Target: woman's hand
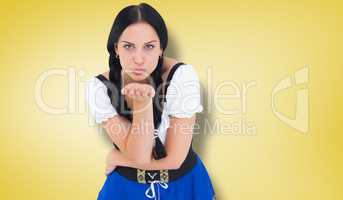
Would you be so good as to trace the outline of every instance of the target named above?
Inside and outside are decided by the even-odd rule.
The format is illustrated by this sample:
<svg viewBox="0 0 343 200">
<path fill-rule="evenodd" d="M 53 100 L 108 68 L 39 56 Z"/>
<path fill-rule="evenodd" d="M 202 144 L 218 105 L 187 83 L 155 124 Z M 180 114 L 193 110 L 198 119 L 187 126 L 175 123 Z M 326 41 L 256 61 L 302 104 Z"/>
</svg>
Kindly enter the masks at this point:
<svg viewBox="0 0 343 200">
<path fill-rule="evenodd" d="M 117 162 L 115 161 L 117 161 L 116 157 L 117 159 L 116 155 L 119 153 L 117 149 L 114 148 L 107 154 L 106 161 L 105 174 L 106 176 L 110 174 L 117 166 Z"/>
<path fill-rule="evenodd" d="M 137 83 L 128 83 L 121 91 L 122 95 L 126 95 L 134 101 L 143 101 L 150 100 L 155 95 L 155 91 L 154 89 L 151 85 L 147 84 Z"/>
</svg>

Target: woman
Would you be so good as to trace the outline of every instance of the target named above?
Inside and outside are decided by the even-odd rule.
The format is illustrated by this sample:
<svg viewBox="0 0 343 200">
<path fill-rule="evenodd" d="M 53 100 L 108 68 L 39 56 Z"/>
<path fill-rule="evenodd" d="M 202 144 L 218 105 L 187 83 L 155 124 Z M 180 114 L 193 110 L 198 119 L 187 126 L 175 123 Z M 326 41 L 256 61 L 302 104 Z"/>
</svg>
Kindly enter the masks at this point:
<svg viewBox="0 0 343 200">
<path fill-rule="evenodd" d="M 206 200 L 214 199 L 214 192 L 212 184 L 205 167 L 200 158 L 192 149 L 192 135 L 197 113 L 203 110 L 200 100 L 200 87 L 197 75 L 192 66 L 163 56 L 168 40 L 166 25 L 158 12 L 148 4 L 142 3 L 138 5 L 128 6 L 120 11 L 114 21 L 108 40 L 107 48 L 109 53 L 109 71 L 98 75 L 89 80 L 86 93 L 90 111 L 97 123 L 100 123 L 112 140 L 115 147 L 107 156 L 106 175 L 106 180 L 98 196 L 98 200 L 118 199 L 122 200 L 127 199 L 137 200 L 141 199 Z"/>
</svg>

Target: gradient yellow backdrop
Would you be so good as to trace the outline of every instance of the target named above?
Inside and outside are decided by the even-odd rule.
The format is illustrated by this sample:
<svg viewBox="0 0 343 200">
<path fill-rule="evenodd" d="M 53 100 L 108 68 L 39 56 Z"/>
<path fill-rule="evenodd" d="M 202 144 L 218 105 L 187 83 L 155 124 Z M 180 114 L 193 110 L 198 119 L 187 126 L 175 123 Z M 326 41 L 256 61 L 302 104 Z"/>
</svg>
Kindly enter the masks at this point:
<svg viewBox="0 0 343 200">
<path fill-rule="evenodd" d="M 198 115 L 201 122 L 209 120 L 211 124 L 229 125 L 238 122 L 248 123 L 252 128 L 252 134 L 246 134 L 243 128 L 234 131 L 213 129 L 202 129 L 201 134 L 195 136 L 196 148 L 206 165 L 220 200 L 283 200 L 294 199 L 343 200 L 342 124 L 343 104 L 342 56 L 343 46 L 343 4 L 339 1 L 322 1 L 224 1 L 149 1 L 164 17 L 170 32 L 170 45 L 166 54 L 195 66 L 202 84 L 205 112 Z M 0 199 L 95 199 L 105 179 L 104 170 L 104 159 L 111 146 L 104 134 L 89 118 L 84 103 L 83 89 L 85 80 L 107 69 L 108 55 L 106 49 L 107 39 L 114 17 L 121 8 L 139 1 L 37 1 L 2 1 L 0 11 L 0 45 L 1 86 L 0 195 Z M 308 130 L 302 132 L 282 121 L 273 113 L 272 104 L 273 88 L 285 77 L 294 77 L 296 71 L 305 67 L 308 72 L 308 81 L 300 86 L 296 85 L 280 92 L 276 99 L 277 110 L 290 118 L 295 118 L 297 90 L 308 90 Z M 77 86 L 69 90 L 68 76 L 53 76 L 45 81 L 39 93 L 46 103 L 53 107 L 65 109 L 64 113 L 56 114 L 46 111 L 37 101 L 36 83 L 43 74 L 52 70 L 69 71 L 74 77 Z M 244 112 L 224 115 L 212 101 L 217 99 L 216 92 L 220 94 L 231 94 L 230 98 L 217 101 L 221 108 L 235 110 L 244 107 Z M 222 90 L 215 89 L 224 81 L 241 90 L 249 83 L 255 83 L 244 94 L 241 99 L 233 98 L 235 90 L 226 85 Z"/>
</svg>

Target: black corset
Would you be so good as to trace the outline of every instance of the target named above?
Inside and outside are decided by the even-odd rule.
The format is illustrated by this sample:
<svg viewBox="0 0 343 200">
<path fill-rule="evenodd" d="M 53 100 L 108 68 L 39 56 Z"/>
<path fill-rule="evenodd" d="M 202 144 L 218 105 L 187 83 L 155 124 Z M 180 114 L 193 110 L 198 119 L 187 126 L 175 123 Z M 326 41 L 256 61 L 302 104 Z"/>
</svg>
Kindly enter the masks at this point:
<svg viewBox="0 0 343 200">
<path fill-rule="evenodd" d="M 164 93 L 161 95 L 156 93 L 153 99 L 154 126 L 155 132 L 154 130 L 155 142 L 155 146 L 153 149 L 153 156 L 155 160 L 160 159 L 166 157 L 166 151 L 164 146 L 157 134 L 158 127 L 160 126 L 161 120 L 161 115 L 164 102 L 166 102 L 166 97 L 167 89 L 174 74 L 177 68 L 183 64 L 181 61 L 173 66 L 171 70 L 168 75 L 166 82 L 163 89 Z M 132 123 L 132 110 L 128 106 L 126 101 L 120 91 L 121 89 L 121 81 L 122 80 L 118 81 L 118 85 L 111 83 L 106 77 L 101 74 L 95 76 L 106 85 L 107 89 L 107 93 L 111 100 L 111 104 L 115 107 L 118 114 L 124 117 Z M 113 143 L 116 149 L 120 150 L 117 145 Z"/>
</svg>

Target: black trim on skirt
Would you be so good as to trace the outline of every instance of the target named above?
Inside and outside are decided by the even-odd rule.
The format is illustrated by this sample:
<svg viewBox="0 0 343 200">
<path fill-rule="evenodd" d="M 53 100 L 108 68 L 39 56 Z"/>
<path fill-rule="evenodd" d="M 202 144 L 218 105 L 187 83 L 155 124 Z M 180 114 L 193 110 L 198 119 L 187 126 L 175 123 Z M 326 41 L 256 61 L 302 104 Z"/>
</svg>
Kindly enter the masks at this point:
<svg viewBox="0 0 343 200">
<path fill-rule="evenodd" d="M 168 183 L 169 182 L 176 180 L 187 173 L 193 169 L 197 162 L 197 154 L 193 150 L 191 146 L 190 148 L 186 157 L 186 158 L 178 169 L 153 170 L 142 170 L 135 168 L 118 166 L 114 171 L 118 172 L 121 175 L 131 180 L 141 183 L 149 183 L 153 181 L 159 181 Z"/>
</svg>

